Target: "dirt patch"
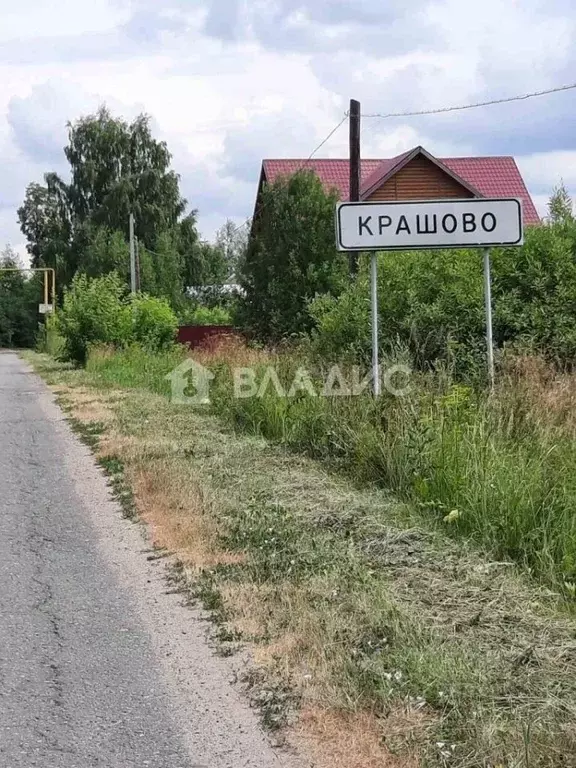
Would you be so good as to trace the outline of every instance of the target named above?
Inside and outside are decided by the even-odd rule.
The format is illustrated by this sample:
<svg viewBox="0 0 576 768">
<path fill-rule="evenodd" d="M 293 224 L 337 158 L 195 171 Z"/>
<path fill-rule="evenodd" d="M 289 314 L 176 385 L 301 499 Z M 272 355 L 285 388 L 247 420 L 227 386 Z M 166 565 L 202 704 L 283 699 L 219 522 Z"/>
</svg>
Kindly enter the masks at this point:
<svg viewBox="0 0 576 768">
<path fill-rule="evenodd" d="M 119 391 L 98 392 L 79 386 L 80 387 L 58 385 L 52 387 L 54 392 L 71 415 L 76 419 L 85 424 L 111 424 L 116 418 L 114 407 L 126 397 L 126 393 Z"/>
<path fill-rule="evenodd" d="M 215 516 L 210 514 L 210 502 L 201 486 L 191 480 L 184 482 L 182 475 L 169 463 L 159 460 L 153 467 L 129 466 L 126 476 L 133 490 L 136 505 L 140 515 L 150 525 L 150 535 L 154 545 L 177 555 L 178 559 L 186 565 L 198 571 L 219 565 L 243 562 L 242 553 L 227 552 L 218 547 L 218 530 Z"/>
<path fill-rule="evenodd" d="M 415 753 L 411 755 L 409 746 L 415 733 L 419 735 L 422 730 L 424 718 L 418 713 L 404 711 L 392 713 L 382 719 L 368 713 L 354 714 L 340 714 L 316 708 L 310 708 L 302 711 L 299 725 L 294 731 L 295 743 L 300 743 L 313 758 L 316 764 L 328 768 L 417 768 L 421 761 Z M 400 750 L 402 754 L 397 754 L 394 750 Z"/>
</svg>

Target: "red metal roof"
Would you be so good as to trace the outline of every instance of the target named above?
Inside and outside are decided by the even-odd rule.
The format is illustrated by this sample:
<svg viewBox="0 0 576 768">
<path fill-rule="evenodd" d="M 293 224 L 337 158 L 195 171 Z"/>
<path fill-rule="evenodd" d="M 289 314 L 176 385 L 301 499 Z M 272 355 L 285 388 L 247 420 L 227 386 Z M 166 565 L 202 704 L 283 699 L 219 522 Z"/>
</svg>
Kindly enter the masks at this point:
<svg viewBox="0 0 576 768">
<path fill-rule="evenodd" d="M 264 160 L 263 165 L 265 180 L 271 183 L 280 176 L 291 176 L 302 168 L 314 170 L 326 188 L 334 188 L 339 192 L 341 200 L 347 200 L 349 196 L 349 161 L 340 159 L 310 160 L 288 159 L 284 160 Z M 361 160 L 361 184 L 375 171 L 380 167 L 383 162 L 392 162 L 377 160 Z"/>
<path fill-rule="evenodd" d="M 492 157 L 438 158 L 452 173 L 486 197 L 515 197 L 521 199 L 523 205 L 524 223 L 528 225 L 541 223 L 538 214 L 513 157 L 502 156 Z M 268 159 L 263 161 L 264 180 L 271 183 L 280 176 L 289 176 L 304 168 L 312 170 L 316 173 L 326 188 L 333 188 L 337 190 L 341 200 L 347 200 L 349 196 L 349 161 L 337 159 L 315 159 L 309 160 L 287 159 Z M 404 153 L 394 158 L 375 160 L 361 160 L 361 188 L 365 190 L 370 188 L 380 177 L 384 178 L 408 153 Z"/>
</svg>

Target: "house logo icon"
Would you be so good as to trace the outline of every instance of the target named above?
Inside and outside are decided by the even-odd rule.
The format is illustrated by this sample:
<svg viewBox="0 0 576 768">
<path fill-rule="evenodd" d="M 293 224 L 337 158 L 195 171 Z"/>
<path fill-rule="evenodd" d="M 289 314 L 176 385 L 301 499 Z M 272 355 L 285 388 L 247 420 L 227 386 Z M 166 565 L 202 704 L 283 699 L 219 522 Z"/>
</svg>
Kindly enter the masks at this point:
<svg viewBox="0 0 576 768">
<path fill-rule="evenodd" d="M 180 405 L 205 405 L 210 404 L 209 392 L 210 388 L 210 382 L 214 379 L 214 375 L 205 367 L 190 358 L 189 357 L 164 378 L 171 383 L 171 402 Z M 186 394 L 192 391 L 194 394 Z"/>
</svg>

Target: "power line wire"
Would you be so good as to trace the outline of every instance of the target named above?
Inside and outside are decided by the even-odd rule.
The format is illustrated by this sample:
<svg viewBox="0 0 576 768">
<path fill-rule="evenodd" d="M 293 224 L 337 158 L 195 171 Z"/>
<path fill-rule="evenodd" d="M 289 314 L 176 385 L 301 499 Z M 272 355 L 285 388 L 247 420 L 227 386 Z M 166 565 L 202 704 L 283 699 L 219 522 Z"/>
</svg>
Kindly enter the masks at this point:
<svg viewBox="0 0 576 768">
<path fill-rule="evenodd" d="M 453 106 L 427 110 L 412 111 L 382 114 L 378 113 L 372 114 L 363 114 L 362 117 L 367 118 L 377 118 L 382 119 L 404 117 L 429 115 L 459 111 L 500 104 L 513 102 L 565 91 L 576 89 L 576 83 L 548 89 L 504 98 L 464 105 Z"/>
<path fill-rule="evenodd" d="M 295 172 L 295 174 L 300 172 L 305 169 L 306 166 L 313 158 L 323 146 L 327 143 L 349 117 L 349 113 L 347 111 L 338 123 L 326 136 L 311 153 L 303 163 L 299 166 Z M 236 233 L 252 221 L 252 216 L 250 216 L 241 224 L 236 227 L 234 231 Z M 261 211 L 266 207 L 262 206 Z"/>
<path fill-rule="evenodd" d="M 575 89 L 576 83 L 504 98 L 464 105 L 458 105 L 426 110 L 408 111 L 383 114 L 385 113 L 362 114 L 362 118 L 384 119 L 441 114 L 478 108 L 488 106 L 514 102 Z M 349 117 L 349 113 L 347 111 L 337 124 L 315 148 L 307 158 L 297 169 L 295 173 L 301 172 L 320 150 L 332 137 Z M 235 227 L 234 232 L 238 232 L 252 221 L 251 215 L 241 224 Z"/>
<path fill-rule="evenodd" d="M 509 97 L 464 105 L 459 105 L 426 110 L 409 111 L 383 114 L 385 113 L 361 114 L 362 118 L 385 119 L 430 115 L 454 112 L 519 101 L 565 91 L 576 89 L 576 83 Z M 337 124 L 315 148 L 307 158 L 297 169 L 295 173 L 300 173 L 319 151 L 332 137 L 349 117 L 349 113 L 347 111 Z M 235 227 L 234 233 L 238 232 L 252 221 L 252 215 L 241 224 Z"/>
<path fill-rule="evenodd" d="M 330 139 L 338 130 L 342 125 L 349 117 L 349 113 L 347 111 L 341 120 L 332 130 L 313 151 L 309 156 L 304 162 L 298 170 L 299 171 L 303 170 L 306 165 L 317 153 Z"/>
<path fill-rule="evenodd" d="M 504 98 L 464 105 L 458 105 L 426 110 L 409 111 L 383 114 L 384 113 L 362 114 L 363 118 L 383 119 L 440 114 L 457 111 L 461 111 L 499 104 L 509 103 L 566 91 L 576 89 L 576 83 Z M 349 117 L 349 113 L 347 111 L 339 122 L 318 145 L 296 171 L 296 173 L 303 171 L 309 162 L 332 137 Z M 253 217 L 249 218 L 235 229 L 236 233 L 249 223 Z"/>
</svg>

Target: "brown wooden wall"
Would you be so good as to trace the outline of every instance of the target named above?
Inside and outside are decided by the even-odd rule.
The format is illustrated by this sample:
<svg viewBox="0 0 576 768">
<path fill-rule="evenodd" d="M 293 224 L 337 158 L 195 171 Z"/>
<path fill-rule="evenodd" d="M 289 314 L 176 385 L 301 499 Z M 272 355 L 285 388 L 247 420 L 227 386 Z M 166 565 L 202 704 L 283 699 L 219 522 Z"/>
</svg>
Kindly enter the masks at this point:
<svg viewBox="0 0 576 768">
<path fill-rule="evenodd" d="M 420 199 L 467 198 L 473 197 L 472 193 L 426 158 L 421 156 L 415 158 L 372 194 L 367 200 L 374 201 Z"/>
</svg>

